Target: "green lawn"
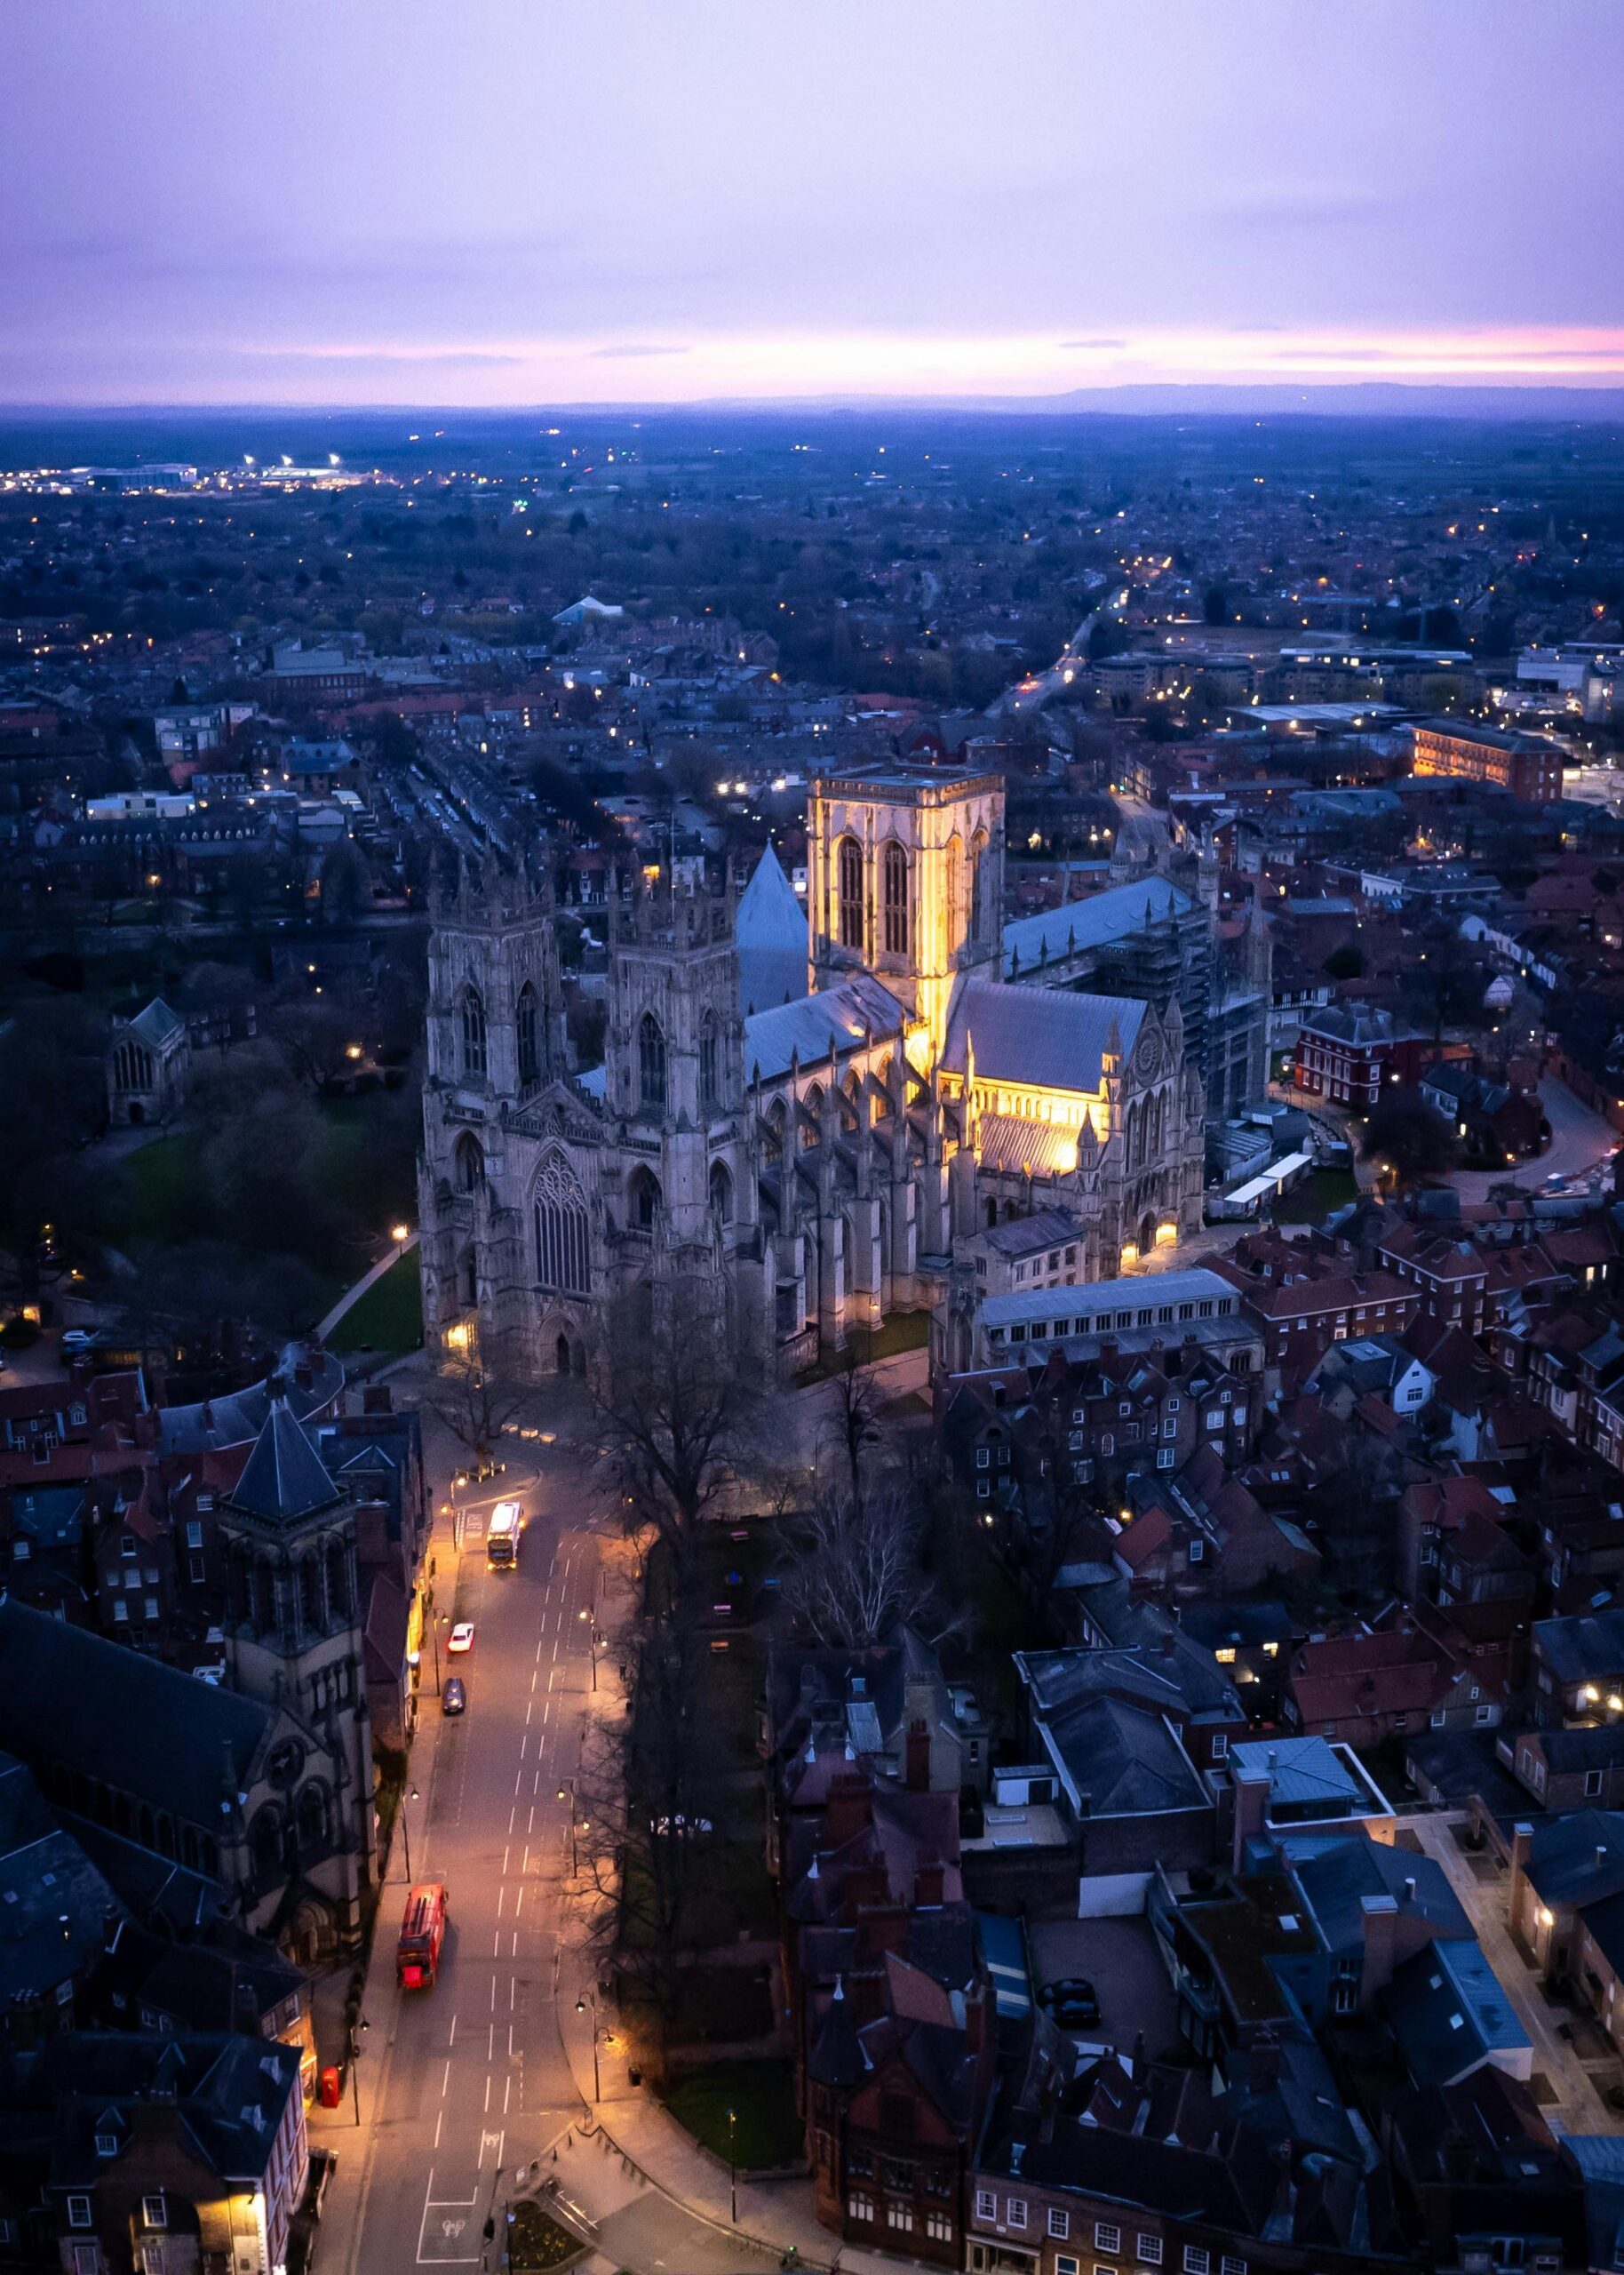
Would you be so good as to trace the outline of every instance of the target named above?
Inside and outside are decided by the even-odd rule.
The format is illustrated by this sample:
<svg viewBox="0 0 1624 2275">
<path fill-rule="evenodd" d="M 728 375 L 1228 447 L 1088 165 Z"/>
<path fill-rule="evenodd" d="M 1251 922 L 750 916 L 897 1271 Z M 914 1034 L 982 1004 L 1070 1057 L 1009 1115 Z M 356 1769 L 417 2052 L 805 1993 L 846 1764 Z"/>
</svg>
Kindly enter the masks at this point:
<svg viewBox="0 0 1624 2275">
<path fill-rule="evenodd" d="M 911 1350 L 926 1348 L 928 1339 L 931 1313 L 926 1311 L 893 1313 L 872 1331 L 853 1336 L 846 1351 L 824 1350 L 816 1363 L 795 1377 L 796 1388 L 830 1378 L 846 1370 L 855 1348 L 859 1364 L 866 1364 Z"/>
<path fill-rule="evenodd" d="M 195 1220 L 196 1140 L 184 1135 L 158 1138 L 129 1155 L 122 1165 L 133 1201 L 126 1236 L 133 1241 L 171 1241 L 187 1236 Z"/>
<path fill-rule="evenodd" d="M 421 1290 L 416 1249 L 400 1255 L 390 1267 L 338 1321 L 330 1338 L 332 1348 L 341 1351 L 374 1350 L 402 1353 L 418 1348 L 423 1339 Z"/>
<path fill-rule="evenodd" d="M 1329 1168 L 1313 1170 L 1290 1191 L 1279 1196 L 1272 1210 L 1275 1221 L 1281 1223 L 1313 1223 L 1357 1199 L 1358 1188 L 1352 1169 Z"/>
<path fill-rule="evenodd" d="M 792 2065 L 786 2061 L 720 2063 L 686 2074 L 673 2087 L 666 2102 L 672 2114 L 699 2143 L 720 2159 L 736 2162 L 741 2171 L 768 2170 L 802 2163 L 805 2152 L 804 2127 L 795 2106 Z M 729 2127 L 728 2111 L 732 2110 L 735 2122 Z"/>
</svg>

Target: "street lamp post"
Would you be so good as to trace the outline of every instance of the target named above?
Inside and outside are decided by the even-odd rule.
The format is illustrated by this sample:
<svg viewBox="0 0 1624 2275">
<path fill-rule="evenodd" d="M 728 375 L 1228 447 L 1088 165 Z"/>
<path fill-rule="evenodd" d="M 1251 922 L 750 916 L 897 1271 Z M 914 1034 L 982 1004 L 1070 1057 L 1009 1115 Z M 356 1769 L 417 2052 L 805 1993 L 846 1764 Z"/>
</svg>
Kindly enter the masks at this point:
<svg viewBox="0 0 1624 2275">
<path fill-rule="evenodd" d="M 442 1688 L 438 1647 L 438 1630 L 441 1624 L 441 1616 L 431 1609 L 430 1630 L 434 1673 L 435 1694 L 437 1697 L 442 1696 Z"/>
<path fill-rule="evenodd" d="M 367 2018 L 362 2015 L 357 2023 L 351 2025 L 349 2036 L 349 2048 L 354 2119 L 354 2124 L 358 2128 L 361 2123 L 358 2065 L 362 2052 L 361 2035 L 370 2027 Z"/>
<path fill-rule="evenodd" d="M 577 1848 L 577 1819 L 575 1779 L 571 1776 L 560 1784 L 556 1795 L 561 1801 L 568 1799 L 569 1806 L 569 1822 L 571 1867 L 572 1875 L 579 1872 Z"/>
<path fill-rule="evenodd" d="M 597 1996 L 595 1991 L 590 1994 L 590 2011 L 592 2018 L 592 2044 L 593 2075 L 593 2102 L 595 2106 L 601 2099 L 599 2058 L 599 2022 Z M 577 2002 L 577 2013 L 585 2014 L 589 2011 L 587 1997 L 580 1997 Z"/>
<path fill-rule="evenodd" d="M 730 2192 L 730 2219 L 735 2225 L 737 2222 L 736 2142 L 735 2137 L 736 2111 L 730 2106 L 727 2112 L 728 2127 Z"/>
</svg>

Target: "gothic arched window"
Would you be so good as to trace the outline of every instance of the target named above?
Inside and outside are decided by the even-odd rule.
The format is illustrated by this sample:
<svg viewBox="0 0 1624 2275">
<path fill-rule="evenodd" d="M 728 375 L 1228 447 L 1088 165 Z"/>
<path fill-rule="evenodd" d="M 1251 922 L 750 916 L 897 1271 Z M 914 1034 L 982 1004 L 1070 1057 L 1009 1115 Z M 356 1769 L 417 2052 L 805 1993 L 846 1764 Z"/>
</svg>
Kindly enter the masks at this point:
<svg viewBox="0 0 1624 2275">
<path fill-rule="evenodd" d="M 568 1294 L 584 1295 L 589 1291 L 590 1279 L 587 1214 L 583 1192 L 563 1156 L 553 1153 L 544 1162 L 534 1190 L 537 1273 L 542 1287 Z"/>
<path fill-rule="evenodd" d="M 731 1222 L 733 1214 L 733 1181 L 724 1163 L 717 1162 L 712 1166 L 709 1179 L 709 1195 L 712 1212 L 718 1223 L 725 1225 Z"/>
<path fill-rule="evenodd" d="M 985 867 L 988 841 L 984 831 L 977 830 L 972 841 L 969 858 L 970 914 L 969 922 L 969 938 L 978 942 L 983 938 L 986 924 L 985 897 Z"/>
<path fill-rule="evenodd" d="M 863 851 L 856 839 L 847 837 L 841 840 L 838 848 L 837 877 L 839 912 L 839 938 L 841 946 L 861 951 L 864 946 Z"/>
<path fill-rule="evenodd" d="M 957 953 L 964 938 L 965 861 L 962 842 L 956 832 L 949 840 L 944 855 L 946 945 L 950 955 Z"/>
<path fill-rule="evenodd" d="M 884 918 L 883 945 L 886 954 L 905 956 L 909 954 L 910 925 L 908 858 L 904 848 L 894 839 L 885 845 L 882 859 L 882 894 Z"/>
<path fill-rule="evenodd" d="M 487 1072 L 487 1032 L 484 1005 L 477 990 L 470 985 L 462 991 L 459 1005 L 461 1071 L 466 1077 L 482 1079 Z"/>
<path fill-rule="evenodd" d="M 702 1108 L 713 1111 L 720 1103 L 720 1038 L 718 1026 L 714 1014 L 707 1012 L 702 1020 L 699 1047 L 699 1098 Z"/>
<path fill-rule="evenodd" d="M 631 1222 L 633 1228 L 651 1232 L 659 1217 L 663 1197 L 658 1181 L 648 1169 L 640 1167 L 634 1173 L 628 1188 Z"/>
<path fill-rule="evenodd" d="M 808 1090 L 801 1104 L 803 1118 L 800 1121 L 800 1147 L 802 1151 L 815 1149 L 821 1142 L 821 1121 L 824 1094 L 821 1086 L 815 1083 Z"/>
<path fill-rule="evenodd" d="M 533 985 L 528 980 L 521 989 L 517 1000 L 515 1026 L 518 1081 L 521 1091 L 533 1087 L 540 1078 L 540 1018 L 538 1000 Z"/>
<path fill-rule="evenodd" d="M 453 1156 L 456 1188 L 460 1193 L 473 1193 L 482 1182 L 484 1174 L 484 1158 L 479 1141 L 469 1132 L 465 1131 L 458 1139 Z"/>
<path fill-rule="evenodd" d="M 768 1159 L 776 1161 L 783 1160 L 788 1117 L 788 1112 L 784 1100 L 779 1098 L 771 1107 L 767 1117 L 766 1151 Z"/>
<path fill-rule="evenodd" d="M 651 1013 L 645 1013 L 639 1026 L 639 1063 L 641 1102 L 645 1108 L 663 1110 L 666 1103 L 666 1050 L 662 1030 Z"/>
</svg>

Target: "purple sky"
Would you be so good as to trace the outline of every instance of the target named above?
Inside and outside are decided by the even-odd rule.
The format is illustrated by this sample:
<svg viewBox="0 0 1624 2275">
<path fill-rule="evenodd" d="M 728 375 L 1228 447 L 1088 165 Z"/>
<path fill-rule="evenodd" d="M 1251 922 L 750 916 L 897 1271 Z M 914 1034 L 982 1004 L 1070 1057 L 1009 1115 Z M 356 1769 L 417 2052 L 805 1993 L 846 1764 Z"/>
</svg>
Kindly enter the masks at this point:
<svg viewBox="0 0 1624 2275">
<path fill-rule="evenodd" d="M 867 392 L 1040 394 L 1142 379 L 1421 379 L 1624 380 L 1624 12 L 1620 0 L 54 0 L 7 9 L 0 84 L 0 402 L 517 403 Z"/>
</svg>

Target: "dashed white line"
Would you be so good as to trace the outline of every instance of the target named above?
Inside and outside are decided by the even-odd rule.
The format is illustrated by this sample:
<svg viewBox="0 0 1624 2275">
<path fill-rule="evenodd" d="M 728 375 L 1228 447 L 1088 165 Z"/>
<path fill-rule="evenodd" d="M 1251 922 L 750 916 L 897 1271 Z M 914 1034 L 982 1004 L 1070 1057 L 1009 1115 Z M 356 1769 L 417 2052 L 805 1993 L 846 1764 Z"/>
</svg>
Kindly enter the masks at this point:
<svg viewBox="0 0 1624 2275">
<path fill-rule="evenodd" d="M 458 2016 L 454 2011 L 451 2020 L 448 2041 L 448 2048 L 454 2048 Z"/>
<path fill-rule="evenodd" d="M 433 2145 L 437 2149 L 440 2144 L 442 2129 L 443 2119 L 443 2110 L 437 2113 L 434 2136 Z"/>
<path fill-rule="evenodd" d="M 449 2087 L 449 2079 L 451 2064 L 448 2058 L 444 2065 L 444 2071 L 442 2079 L 442 2094 L 443 2099 Z"/>
</svg>

